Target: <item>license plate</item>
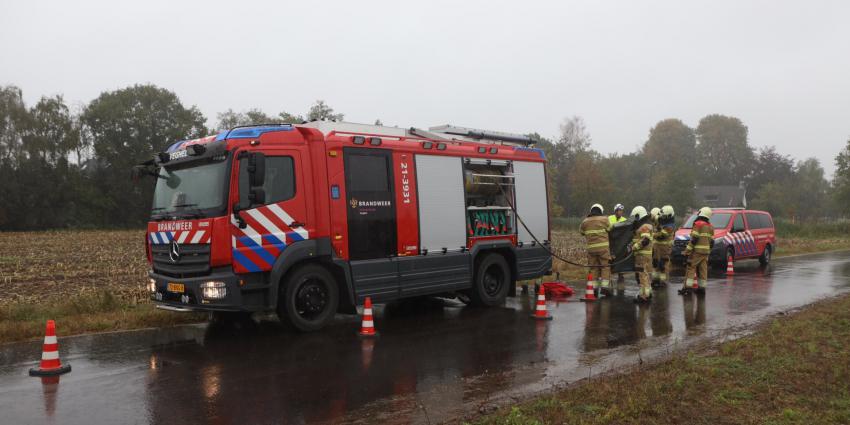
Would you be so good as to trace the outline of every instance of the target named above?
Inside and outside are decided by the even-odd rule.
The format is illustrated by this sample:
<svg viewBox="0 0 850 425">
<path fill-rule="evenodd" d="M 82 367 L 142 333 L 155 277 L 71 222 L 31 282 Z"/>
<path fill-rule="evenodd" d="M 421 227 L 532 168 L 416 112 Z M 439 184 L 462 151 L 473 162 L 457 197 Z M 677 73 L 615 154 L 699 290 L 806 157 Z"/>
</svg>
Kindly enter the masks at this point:
<svg viewBox="0 0 850 425">
<path fill-rule="evenodd" d="M 184 284 L 180 283 L 169 282 L 167 286 L 167 289 L 169 292 L 182 293 L 185 291 Z"/>
</svg>

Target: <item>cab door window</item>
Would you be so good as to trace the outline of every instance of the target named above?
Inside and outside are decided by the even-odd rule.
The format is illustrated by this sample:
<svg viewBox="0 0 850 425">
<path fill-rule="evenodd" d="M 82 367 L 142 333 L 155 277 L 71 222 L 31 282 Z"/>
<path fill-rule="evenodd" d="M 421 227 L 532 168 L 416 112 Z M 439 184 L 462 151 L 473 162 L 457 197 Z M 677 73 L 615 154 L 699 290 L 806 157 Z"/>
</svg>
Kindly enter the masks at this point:
<svg viewBox="0 0 850 425">
<path fill-rule="evenodd" d="M 296 189 L 294 162 L 293 158 L 289 156 L 267 156 L 266 161 L 265 180 L 263 186 L 265 193 L 266 200 L 265 204 L 272 204 L 292 199 L 295 195 Z M 240 201 L 247 202 L 247 198 L 249 191 L 248 158 L 241 158 L 239 166 L 239 191 Z"/>
</svg>

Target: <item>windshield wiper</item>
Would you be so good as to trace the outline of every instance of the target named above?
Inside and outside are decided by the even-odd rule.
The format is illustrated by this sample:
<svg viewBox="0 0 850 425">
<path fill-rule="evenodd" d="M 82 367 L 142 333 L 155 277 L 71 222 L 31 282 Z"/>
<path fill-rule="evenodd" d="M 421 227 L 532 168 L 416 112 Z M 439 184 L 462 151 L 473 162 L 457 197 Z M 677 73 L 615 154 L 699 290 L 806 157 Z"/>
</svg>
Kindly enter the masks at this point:
<svg viewBox="0 0 850 425">
<path fill-rule="evenodd" d="M 198 218 L 204 217 L 203 212 L 197 207 L 197 203 L 187 203 L 183 204 L 173 205 L 174 208 L 191 208 L 191 211 L 184 215 L 183 217 L 189 218 L 193 217 Z"/>
</svg>

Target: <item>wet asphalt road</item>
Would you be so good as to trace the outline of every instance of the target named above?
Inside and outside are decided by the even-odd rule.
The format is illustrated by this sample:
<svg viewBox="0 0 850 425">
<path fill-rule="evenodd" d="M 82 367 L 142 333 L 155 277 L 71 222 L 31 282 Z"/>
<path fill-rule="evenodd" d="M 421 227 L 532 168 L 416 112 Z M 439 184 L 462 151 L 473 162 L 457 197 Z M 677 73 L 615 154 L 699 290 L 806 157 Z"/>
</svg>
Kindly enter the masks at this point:
<svg viewBox="0 0 850 425">
<path fill-rule="evenodd" d="M 229 423 L 421 423 L 438 422 L 490 409 L 496 404 L 535 394 L 591 375 L 631 365 L 698 342 L 738 335 L 761 318 L 850 289 L 850 251 L 779 259 L 770 267 L 761 269 L 756 261 L 738 262 L 735 277 L 713 276 L 705 297 L 675 295 L 681 276 L 669 288 L 658 290 L 651 306 L 638 306 L 631 302 L 637 287 L 628 279 L 626 295 L 590 304 L 579 303 L 578 294 L 564 302 L 548 302 L 554 321 L 539 322 L 528 319 L 535 300 L 524 296 L 509 300 L 505 308 L 472 309 L 454 301 L 427 299 L 376 308 L 376 325 L 381 335 L 375 340 L 359 340 L 355 334 L 360 322 L 354 317 L 339 317 L 331 327 L 317 334 L 294 334 L 272 320 L 225 325 L 200 325 L 154 330 L 60 338 L 61 359 L 74 367 L 57 382 L 28 377 L 27 371 L 40 356 L 40 341 L 0 346 L 0 424 Z"/>
</svg>

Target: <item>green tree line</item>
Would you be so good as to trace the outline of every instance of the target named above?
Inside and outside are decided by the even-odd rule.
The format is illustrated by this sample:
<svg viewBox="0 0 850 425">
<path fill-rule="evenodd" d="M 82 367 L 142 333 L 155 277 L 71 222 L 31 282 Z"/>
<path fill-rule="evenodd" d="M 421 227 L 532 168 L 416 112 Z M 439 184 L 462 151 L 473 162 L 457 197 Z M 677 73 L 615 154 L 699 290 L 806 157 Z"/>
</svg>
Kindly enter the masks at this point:
<svg viewBox="0 0 850 425">
<path fill-rule="evenodd" d="M 548 139 L 536 134 L 531 135 L 546 152 L 550 166 L 548 176 L 553 215 L 584 216 L 593 203 L 602 203 L 609 212 L 617 202 L 628 206 L 643 205 L 648 208 L 670 204 L 680 213 L 699 207 L 694 190 L 696 186 L 744 185 L 749 208 L 764 209 L 779 217 L 804 220 L 839 217 L 850 214 L 850 139 L 836 158 L 837 169 L 833 181 L 827 181 L 823 167 L 815 157 L 797 161 L 769 146 L 756 150 L 749 144 L 747 127 L 739 118 L 714 114 L 702 118 L 694 129 L 675 118 L 661 120 L 652 127 L 639 149 L 632 153 L 603 155 L 592 149 L 590 135 L 581 117 L 566 118 L 556 139 Z"/>
<path fill-rule="evenodd" d="M 17 230 L 100 227 L 140 227 L 149 219 L 154 183 L 150 178 L 134 184 L 129 177 L 131 167 L 150 158 L 175 141 L 201 137 L 232 126 L 276 122 L 301 122 L 321 119 L 340 120 L 344 117 L 322 101 L 317 101 L 303 116 L 282 112 L 272 117 L 256 109 L 240 112 L 229 110 L 218 115 L 216 129 L 206 128 L 207 119 L 196 106 L 185 106 L 174 92 L 151 85 L 136 85 L 122 89 L 101 93 L 97 98 L 77 110 L 70 107 L 61 96 L 43 97 L 33 106 L 26 106 L 20 88 L 13 86 L 0 87 L 0 230 Z"/>
<path fill-rule="evenodd" d="M 54 228 L 117 227 L 141 227 L 149 218 L 153 187 L 152 179 L 135 184 L 129 178 L 130 166 L 148 159 L 174 141 L 203 136 L 239 125 L 320 120 L 342 120 L 344 116 L 319 99 L 303 116 L 284 111 L 272 116 L 257 108 L 244 111 L 227 110 L 217 115 L 214 128 L 207 128 L 207 118 L 194 106 L 185 106 L 174 92 L 151 85 L 137 85 L 103 93 L 86 105 L 71 108 L 61 95 L 43 97 L 34 105 L 26 105 L 19 87 L 0 85 L 0 230 L 24 230 Z M 748 143 L 747 128 L 739 118 L 709 114 L 692 129 L 676 118 L 659 121 L 650 131 L 641 148 L 632 153 L 603 155 L 593 149 L 590 134 L 580 116 L 564 120 L 557 138 L 552 139 L 532 134 L 550 161 L 549 186 L 553 216 L 583 216 L 590 205 L 599 201 L 609 209 L 617 202 L 629 206 L 671 203 L 680 211 L 694 205 L 693 186 L 746 183 L 751 206 L 766 209 L 779 216 L 809 218 L 850 214 L 850 140 L 836 158 L 837 172 L 832 182 L 826 180 L 822 166 L 813 158 L 797 161 L 770 147 L 755 151 Z"/>
</svg>

